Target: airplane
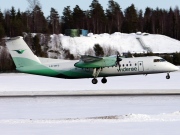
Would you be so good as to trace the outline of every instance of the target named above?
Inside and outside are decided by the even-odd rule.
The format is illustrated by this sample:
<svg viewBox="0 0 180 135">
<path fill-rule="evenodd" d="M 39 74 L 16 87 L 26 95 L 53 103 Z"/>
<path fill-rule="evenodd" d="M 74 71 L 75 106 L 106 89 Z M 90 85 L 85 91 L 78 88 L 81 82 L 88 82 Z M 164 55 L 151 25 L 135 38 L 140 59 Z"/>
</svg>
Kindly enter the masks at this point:
<svg viewBox="0 0 180 135">
<path fill-rule="evenodd" d="M 115 76 L 138 75 L 144 74 L 142 75 L 161 73 L 167 73 L 166 79 L 170 79 L 170 72 L 174 72 L 180 69 L 178 67 L 168 62 L 164 59 L 160 57 L 154 56 L 144 57 L 140 57 L 124 58 L 119 55 L 112 56 L 106 57 L 100 57 L 85 55 L 81 56 L 80 60 L 67 60 L 57 59 L 45 58 L 37 57 L 31 50 L 20 35 L 17 37 L 9 38 L 6 42 L 7 47 L 14 62 L 17 70 L 24 73 L 53 77 L 71 79 L 92 78 L 92 83 L 97 85 L 98 81 L 97 78 L 102 77 L 101 81 L 104 85 L 107 81 L 107 77 Z"/>
</svg>

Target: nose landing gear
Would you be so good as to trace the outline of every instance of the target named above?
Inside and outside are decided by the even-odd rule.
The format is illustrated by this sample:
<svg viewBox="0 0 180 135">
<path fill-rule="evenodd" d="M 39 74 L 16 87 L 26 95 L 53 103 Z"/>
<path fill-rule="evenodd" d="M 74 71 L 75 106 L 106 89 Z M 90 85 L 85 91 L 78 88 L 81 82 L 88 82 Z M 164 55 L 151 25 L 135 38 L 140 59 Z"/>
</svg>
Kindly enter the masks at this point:
<svg viewBox="0 0 180 135">
<path fill-rule="evenodd" d="M 166 79 L 170 79 L 170 76 L 168 72 L 166 78 Z"/>
</svg>

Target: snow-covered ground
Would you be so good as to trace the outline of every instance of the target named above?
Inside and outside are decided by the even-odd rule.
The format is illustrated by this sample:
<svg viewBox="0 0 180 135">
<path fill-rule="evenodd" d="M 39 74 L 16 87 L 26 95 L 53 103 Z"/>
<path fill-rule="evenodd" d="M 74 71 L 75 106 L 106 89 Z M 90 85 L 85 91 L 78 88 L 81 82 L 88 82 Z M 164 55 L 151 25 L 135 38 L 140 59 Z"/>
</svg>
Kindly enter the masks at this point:
<svg viewBox="0 0 180 135">
<path fill-rule="evenodd" d="M 137 134 L 138 135 L 150 135 L 154 134 L 161 135 L 167 135 L 171 134 L 175 135 L 179 135 L 180 131 L 179 127 L 180 123 L 180 96 L 118 96 L 116 97 L 49 97 L 15 98 L 1 98 L 0 101 L 1 110 L 0 113 L 0 134 L 13 135 L 25 134 L 28 135 L 41 135 L 39 134 L 48 135 L 56 135 L 60 134 L 67 135 L 77 134 L 82 135 L 97 135 L 101 134 L 106 135 L 114 134 L 131 135 Z"/>
<path fill-rule="evenodd" d="M 179 127 L 180 123 L 180 95 L 169 96 L 164 96 L 97 96 L 90 97 L 86 96 L 52 97 L 1 97 L 0 102 L 1 111 L 0 112 L 0 134 L 11 135 L 17 135 L 21 134 L 32 135 L 41 135 L 39 134 L 48 135 L 60 135 L 58 134 L 69 135 L 75 134 L 82 135 L 102 135 L 114 135 L 118 134 L 125 135 L 169 135 L 179 135 L 180 131 Z M 0 74 L 0 91 L 45 91 L 78 90 L 113 90 L 111 91 L 120 90 L 129 90 L 127 89 L 136 90 L 160 90 L 158 89 L 169 90 L 174 89 L 179 90 L 180 86 L 179 82 L 180 78 L 180 72 L 170 73 L 171 77 L 170 81 L 165 79 L 166 74 L 160 74 L 144 76 L 143 75 L 135 76 L 125 76 L 108 78 L 108 84 L 103 84 L 99 83 L 96 85 L 91 84 L 91 79 L 70 80 L 53 78 L 15 73 L 4 74 Z"/>
<path fill-rule="evenodd" d="M 151 74 L 146 76 L 144 75 L 125 76 L 115 77 L 109 77 L 107 78 L 108 82 L 106 84 L 102 84 L 101 81 L 102 78 L 98 78 L 98 84 L 94 85 L 91 82 L 92 78 L 88 79 L 63 79 L 47 77 L 34 75 L 30 75 L 21 73 L 0 74 L 0 92 L 3 91 L 58 91 L 67 90 L 71 91 L 76 90 L 129 90 L 155 90 L 153 89 L 159 90 L 159 89 L 163 90 L 176 89 L 180 89 L 180 82 L 179 84 L 180 76 L 180 72 L 178 71 L 179 72 L 174 72 L 170 73 L 171 79 L 168 80 L 164 77 L 166 77 L 166 73 L 158 74 Z"/>
<path fill-rule="evenodd" d="M 163 35 L 142 33 L 135 34 L 137 33 L 128 34 L 117 32 L 113 34 L 102 33 L 104 34 L 94 34 L 90 33 L 87 37 L 82 36 L 80 37 L 75 37 L 63 36 L 62 34 L 58 35 L 52 35 L 51 38 L 49 45 L 50 50 L 53 50 L 61 52 L 57 54 L 53 54 L 52 52 L 49 52 L 49 56 L 52 56 L 59 55 L 55 57 L 62 57 L 61 54 L 62 48 L 69 49 L 72 54 L 76 56 L 81 55 L 88 54 L 93 55 L 93 46 L 96 44 L 100 44 L 103 48 L 106 56 L 108 52 L 109 54 L 110 55 L 115 54 L 117 50 L 121 53 L 128 52 L 135 53 L 141 53 L 146 52 L 148 51 L 144 48 L 143 48 L 139 41 L 138 42 L 137 37 L 142 39 L 141 40 L 145 43 L 145 47 L 149 48 L 155 53 L 165 53 L 180 52 L 180 41 L 171 38 Z"/>
</svg>

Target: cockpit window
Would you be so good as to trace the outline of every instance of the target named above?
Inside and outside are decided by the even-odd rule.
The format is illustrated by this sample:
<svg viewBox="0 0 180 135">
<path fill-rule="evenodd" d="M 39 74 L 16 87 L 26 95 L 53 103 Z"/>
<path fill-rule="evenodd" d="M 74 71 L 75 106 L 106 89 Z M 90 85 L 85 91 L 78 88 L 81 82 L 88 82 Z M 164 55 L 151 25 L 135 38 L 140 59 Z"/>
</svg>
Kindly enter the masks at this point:
<svg viewBox="0 0 180 135">
<path fill-rule="evenodd" d="M 167 60 L 163 59 L 154 59 L 154 62 L 165 62 Z"/>
</svg>

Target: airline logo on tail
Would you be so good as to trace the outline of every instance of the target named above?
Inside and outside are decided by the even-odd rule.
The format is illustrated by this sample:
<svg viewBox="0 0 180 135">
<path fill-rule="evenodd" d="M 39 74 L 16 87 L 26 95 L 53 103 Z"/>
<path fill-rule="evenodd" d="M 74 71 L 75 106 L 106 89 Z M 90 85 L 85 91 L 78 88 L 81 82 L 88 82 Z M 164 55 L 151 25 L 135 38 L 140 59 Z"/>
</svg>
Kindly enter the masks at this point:
<svg viewBox="0 0 180 135">
<path fill-rule="evenodd" d="M 19 54 L 22 54 L 25 50 L 20 49 L 18 50 L 12 50 L 15 51 Z"/>
</svg>

